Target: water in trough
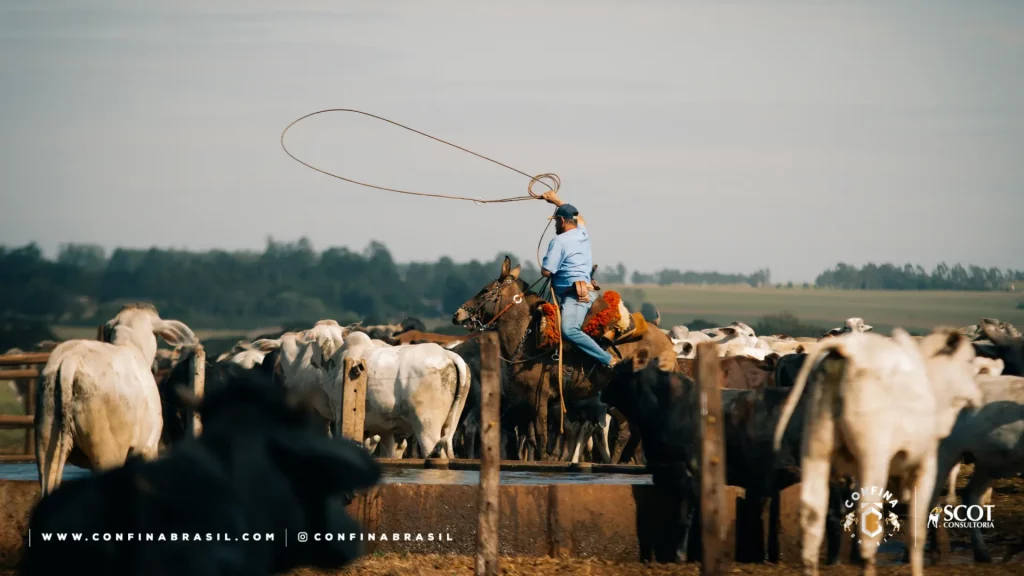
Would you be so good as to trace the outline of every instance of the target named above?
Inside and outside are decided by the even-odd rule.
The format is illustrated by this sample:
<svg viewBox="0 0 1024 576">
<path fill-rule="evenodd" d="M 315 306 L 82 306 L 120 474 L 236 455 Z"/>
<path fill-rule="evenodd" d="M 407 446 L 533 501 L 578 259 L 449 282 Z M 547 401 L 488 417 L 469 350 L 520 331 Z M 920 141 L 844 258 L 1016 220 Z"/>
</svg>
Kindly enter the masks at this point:
<svg viewBox="0 0 1024 576">
<path fill-rule="evenodd" d="M 583 484 L 652 484 L 651 476 L 642 474 L 601 473 L 507 471 L 501 471 L 501 484 L 510 485 Z M 479 484 L 479 471 L 407 468 L 385 468 L 381 483 L 428 484 Z M 23 480 L 38 481 L 38 475 L 35 463 L 0 463 L 0 480 Z M 69 465 L 64 469 L 64 479 L 68 480 L 89 475 L 89 471 Z"/>
</svg>

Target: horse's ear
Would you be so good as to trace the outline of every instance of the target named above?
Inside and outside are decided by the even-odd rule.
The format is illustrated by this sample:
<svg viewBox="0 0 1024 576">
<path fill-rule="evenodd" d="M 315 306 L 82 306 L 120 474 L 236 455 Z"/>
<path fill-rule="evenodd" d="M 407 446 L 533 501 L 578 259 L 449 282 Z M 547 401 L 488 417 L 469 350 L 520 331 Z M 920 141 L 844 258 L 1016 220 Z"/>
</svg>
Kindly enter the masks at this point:
<svg viewBox="0 0 1024 576">
<path fill-rule="evenodd" d="M 503 263 L 502 268 L 500 279 L 504 279 L 510 274 L 511 268 L 511 262 L 510 257 L 506 256 Z"/>
<path fill-rule="evenodd" d="M 511 271 L 509 274 L 513 279 L 518 280 L 521 270 L 521 266 L 517 264 Z"/>
</svg>

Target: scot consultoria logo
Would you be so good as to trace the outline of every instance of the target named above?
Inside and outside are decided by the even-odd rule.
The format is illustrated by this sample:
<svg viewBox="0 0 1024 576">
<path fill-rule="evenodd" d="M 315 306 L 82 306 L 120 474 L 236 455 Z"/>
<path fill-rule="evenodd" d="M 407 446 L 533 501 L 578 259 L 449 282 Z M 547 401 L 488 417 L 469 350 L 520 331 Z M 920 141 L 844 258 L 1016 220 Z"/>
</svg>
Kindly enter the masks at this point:
<svg viewBox="0 0 1024 576">
<path fill-rule="evenodd" d="M 885 541 L 894 536 L 900 529 L 900 523 L 898 518 L 892 510 L 899 502 L 889 491 L 872 486 L 862 488 L 858 491 L 853 492 L 850 499 L 845 502 L 845 507 L 849 511 L 843 522 L 843 530 L 851 533 L 851 538 L 855 538 L 858 543 L 865 539 L 880 542 Z M 880 502 L 863 502 L 865 495 L 880 496 Z"/>
<path fill-rule="evenodd" d="M 962 505 L 955 506 L 947 505 L 942 507 L 936 506 L 930 512 L 928 518 L 928 528 L 938 528 L 941 523 L 944 528 L 995 528 L 992 519 L 992 505 L 974 505 L 970 506 Z"/>
</svg>

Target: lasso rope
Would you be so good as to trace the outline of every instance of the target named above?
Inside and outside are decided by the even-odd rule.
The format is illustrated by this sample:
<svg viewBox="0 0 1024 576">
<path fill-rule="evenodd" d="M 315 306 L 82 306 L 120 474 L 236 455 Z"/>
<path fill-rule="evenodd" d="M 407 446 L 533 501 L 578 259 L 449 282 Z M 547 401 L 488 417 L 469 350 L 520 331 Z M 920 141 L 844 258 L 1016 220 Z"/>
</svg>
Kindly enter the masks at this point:
<svg viewBox="0 0 1024 576">
<path fill-rule="evenodd" d="M 517 201 L 541 199 L 541 195 L 534 192 L 533 187 L 538 181 L 552 191 L 557 192 L 560 187 L 560 178 L 555 174 L 549 173 L 532 176 L 522 171 L 483 155 L 404 125 L 373 114 L 352 109 L 324 109 L 304 115 L 288 125 L 281 134 L 281 144 L 286 154 L 296 161 L 311 169 L 326 175 L 354 184 L 383 191 L 411 195 L 458 200 L 471 201 L 479 205 L 491 203 L 513 202 Z M 299 159 L 289 151 L 284 142 L 285 135 L 294 125 L 307 118 L 317 115 L 333 112 L 348 112 L 362 115 L 386 122 L 450 146 L 513 171 L 530 179 L 527 196 L 521 196 L 487 200 L 454 195 L 438 194 L 409 191 L 379 186 L 347 178 L 316 167 Z"/>
<path fill-rule="evenodd" d="M 409 195 L 456 200 L 471 201 L 478 205 L 542 199 L 541 195 L 533 191 L 534 184 L 540 183 L 556 194 L 560 188 L 560 179 L 555 173 L 548 173 L 532 176 L 527 173 L 483 155 L 391 120 L 369 113 L 352 109 L 324 109 L 304 115 L 290 123 L 282 132 L 280 139 L 281 145 L 286 154 L 299 163 L 313 170 L 343 181 L 378 190 Z M 530 179 L 526 196 L 521 196 L 487 200 L 454 195 L 417 192 L 379 186 L 347 178 L 316 167 L 298 158 L 290 152 L 285 144 L 285 134 L 296 124 L 309 117 L 332 112 L 346 112 L 358 114 L 383 121 L 468 153 L 513 171 Z M 566 411 L 564 402 L 562 364 L 562 342 L 560 337 L 559 344 L 557 372 L 560 401 L 560 432 L 564 434 L 564 418 Z M 540 251 L 543 239 L 552 221 L 549 220 L 538 242 L 536 254 L 538 268 L 542 268 Z M 561 324 L 560 309 L 552 286 L 551 293 L 558 323 Z"/>
</svg>

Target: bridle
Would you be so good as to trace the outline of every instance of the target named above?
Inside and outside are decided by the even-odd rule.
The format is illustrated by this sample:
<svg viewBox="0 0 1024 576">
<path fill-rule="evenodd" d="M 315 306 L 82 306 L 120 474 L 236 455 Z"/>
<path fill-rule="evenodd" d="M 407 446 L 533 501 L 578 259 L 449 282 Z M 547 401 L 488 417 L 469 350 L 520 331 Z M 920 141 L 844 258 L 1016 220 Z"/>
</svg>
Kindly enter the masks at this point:
<svg viewBox="0 0 1024 576">
<path fill-rule="evenodd" d="M 508 286 L 515 283 L 515 279 L 510 277 L 503 282 L 499 282 L 484 296 L 480 299 L 480 303 L 464 309 L 469 317 L 467 321 L 475 326 L 470 329 L 479 333 L 497 329 L 496 323 L 499 318 L 514 306 L 524 301 L 523 294 L 519 293 L 514 295 L 511 302 L 505 306 L 486 323 L 480 321 L 479 316 L 488 305 L 492 305 L 492 309 L 496 309 L 500 303 L 502 291 Z M 528 362 L 546 354 L 546 351 L 529 358 L 517 360 L 532 329 L 528 322 L 526 329 L 510 359 L 500 358 L 508 364 L 519 364 Z M 533 287 L 529 286 L 527 291 Z"/>
<path fill-rule="evenodd" d="M 477 332 L 483 332 L 496 329 L 496 321 L 509 310 L 514 306 L 523 302 L 523 294 L 515 294 L 511 302 L 505 306 L 486 323 L 482 322 L 479 317 L 487 305 L 492 305 L 492 309 L 497 307 L 501 298 L 501 294 L 505 287 L 509 286 L 515 283 L 515 278 L 510 276 L 503 282 L 498 282 L 485 296 L 480 299 L 478 304 L 468 308 L 463 308 L 466 312 L 468 316 L 468 322 L 474 325 L 471 330 Z"/>
</svg>

